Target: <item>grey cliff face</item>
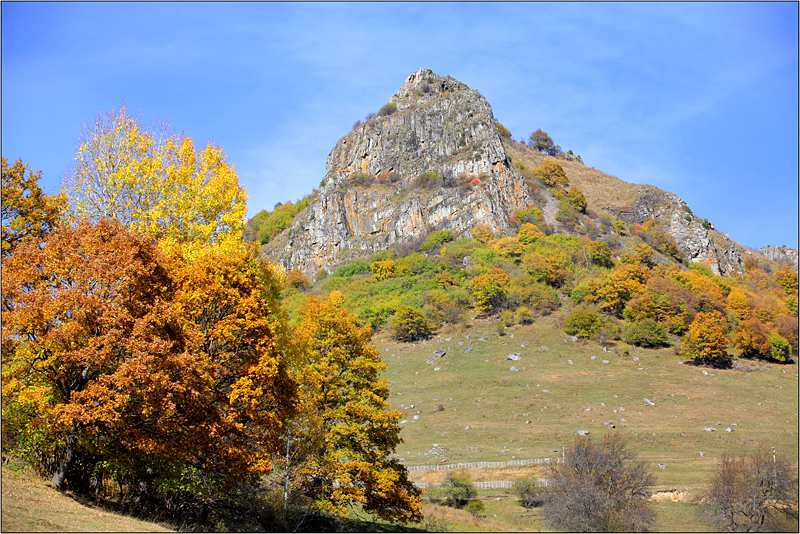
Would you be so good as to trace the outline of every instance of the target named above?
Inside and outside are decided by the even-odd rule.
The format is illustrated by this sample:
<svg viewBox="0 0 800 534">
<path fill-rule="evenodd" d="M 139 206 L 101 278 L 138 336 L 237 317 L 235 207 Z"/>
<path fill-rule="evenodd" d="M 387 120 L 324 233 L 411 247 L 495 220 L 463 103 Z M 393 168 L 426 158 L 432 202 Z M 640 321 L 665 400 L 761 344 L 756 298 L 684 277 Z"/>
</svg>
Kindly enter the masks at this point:
<svg viewBox="0 0 800 534">
<path fill-rule="evenodd" d="M 496 231 L 506 230 L 511 215 L 517 210 L 528 207 L 531 202 L 523 179 L 508 161 L 490 106 L 479 93 L 452 79 L 438 76 L 429 71 L 419 70 L 410 76 L 391 100 L 398 108 L 394 114 L 373 119 L 357 127 L 338 142 L 327 158 L 325 182 L 310 205 L 296 217 L 290 230 L 265 246 L 265 253 L 280 261 L 287 270 L 299 269 L 307 275 L 313 275 L 323 267 L 329 270 L 344 260 L 384 250 L 398 244 L 424 238 L 431 230 L 450 229 L 454 236 L 468 235 L 475 225 L 484 224 Z M 433 189 L 415 187 L 415 179 L 425 172 L 435 172 L 449 182 L 450 186 Z M 394 173 L 396 178 L 367 186 L 356 186 L 347 178 L 360 173 L 374 178 Z M 457 187 L 466 177 L 477 177 L 474 185 Z"/>
<path fill-rule="evenodd" d="M 704 227 L 702 221 L 692 214 L 683 200 L 676 195 L 648 185 L 642 187 L 633 205 L 624 209 L 606 208 L 616 213 L 619 219 L 625 222 L 642 224 L 651 219 L 659 220 L 688 258 L 690 262 L 706 264 L 716 275 L 731 275 L 742 270 L 743 264 L 738 246 L 728 235 L 719 233 L 713 230 L 713 225 L 709 228 Z"/>
</svg>

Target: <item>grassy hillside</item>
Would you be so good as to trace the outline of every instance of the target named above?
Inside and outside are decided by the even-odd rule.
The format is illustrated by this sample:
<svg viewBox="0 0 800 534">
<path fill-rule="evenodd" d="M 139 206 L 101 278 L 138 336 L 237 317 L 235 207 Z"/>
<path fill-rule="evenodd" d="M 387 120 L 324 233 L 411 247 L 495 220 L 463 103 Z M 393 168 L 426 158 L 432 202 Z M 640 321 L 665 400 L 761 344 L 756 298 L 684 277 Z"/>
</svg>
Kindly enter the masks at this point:
<svg viewBox="0 0 800 534">
<path fill-rule="evenodd" d="M 68 494 L 63 494 L 45 484 L 43 480 L 28 472 L 15 470 L 3 464 L 2 471 L 2 531 L 7 532 L 170 532 L 173 531 L 155 523 L 143 521 L 107 512 L 95 507 L 86 506 L 75 500 Z"/>
<path fill-rule="evenodd" d="M 796 463 L 798 459 L 798 366 L 758 362 L 758 370 L 708 369 L 690 365 L 668 348 L 658 350 L 634 349 L 623 356 L 624 345 L 610 345 L 607 353 L 596 342 L 574 341 L 559 328 L 560 314 L 538 319 L 534 324 L 509 328 L 506 336 L 498 336 L 491 320 L 477 320 L 472 327 L 452 330 L 423 343 L 407 344 L 395 342 L 383 331 L 374 338 L 388 367 L 392 407 L 406 412 L 402 435 L 405 441 L 396 452 L 406 465 L 508 460 L 556 456 L 574 441 L 578 430 L 587 430 L 596 438 L 610 431 L 623 434 L 656 475 L 656 490 L 663 492 L 656 506 L 660 530 L 678 531 L 704 529 L 688 502 L 709 480 L 724 451 L 775 450 Z M 542 529 L 538 512 L 530 512 L 509 501 L 498 518 L 516 530 L 526 525 Z M 542 476 L 541 467 L 468 470 L 473 480 L 511 480 L 532 473 Z M 514 500 L 508 489 L 481 492 L 493 517 L 496 497 Z M 441 482 L 446 472 L 411 472 L 412 481 Z M 436 348 L 448 351 L 443 358 L 433 358 Z M 519 353 L 519 361 L 505 359 L 512 353 Z M 432 413 L 441 404 L 445 410 Z"/>
</svg>

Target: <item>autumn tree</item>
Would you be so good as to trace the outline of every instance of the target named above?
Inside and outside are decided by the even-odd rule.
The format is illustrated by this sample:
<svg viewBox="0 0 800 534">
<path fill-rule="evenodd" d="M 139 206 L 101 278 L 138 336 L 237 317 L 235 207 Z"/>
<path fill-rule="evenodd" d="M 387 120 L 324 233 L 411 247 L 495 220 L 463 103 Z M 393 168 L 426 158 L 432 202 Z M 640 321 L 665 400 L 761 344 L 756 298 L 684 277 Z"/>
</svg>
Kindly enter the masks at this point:
<svg viewBox="0 0 800 534">
<path fill-rule="evenodd" d="M 430 323 L 423 312 L 410 306 L 401 306 L 394 315 L 391 322 L 391 328 L 392 336 L 397 340 L 409 342 L 430 337 L 433 329 Z"/>
<path fill-rule="evenodd" d="M 524 251 L 524 245 L 516 239 L 511 237 L 504 237 L 490 244 L 494 250 L 495 249 L 500 257 L 516 262 L 519 262 Z"/>
<path fill-rule="evenodd" d="M 582 192 L 576 187 L 572 186 L 566 193 L 566 198 L 569 203 L 573 208 L 582 213 L 585 213 L 588 206 L 586 199 Z"/>
<path fill-rule="evenodd" d="M 510 278 L 502 269 L 496 268 L 492 268 L 485 274 L 477 276 L 470 281 L 468 286 L 475 300 L 475 309 L 478 314 L 487 314 L 492 313 L 500 308 L 505 301 L 508 287 L 510 282 Z"/>
<path fill-rule="evenodd" d="M 742 356 L 749 357 L 766 357 L 770 351 L 770 344 L 767 337 L 769 332 L 763 323 L 756 317 L 752 317 L 747 320 L 741 322 L 733 339 L 734 345 L 742 352 Z"/>
<path fill-rule="evenodd" d="M 681 346 L 681 355 L 692 359 L 698 363 L 724 367 L 730 365 L 730 356 L 727 351 L 728 340 L 725 336 L 726 323 L 725 318 L 720 312 L 713 311 L 698 313 L 685 336 Z"/>
<path fill-rule="evenodd" d="M 782 289 L 787 296 L 798 292 L 798 275 L 796 271 L 788 268 L 784 268 L 776 273 L 775 278 L 776 282 Z"/>
<path fill-rule="evenodd" d="M 737 287 L 733 287 L 728 295 L 726 299 L 726 308 L 729 314 L 741 321 L 746 321 L 751 316 L 752 310 L 752 304 L 746 293 L 741 289 Z"/>
<path fill-rule="evenodd" d="M 551 161 L 546 161 L 544 165 L 535 171 L 535 175 L 548 187 L 559 187 L 564 188 L 569 185 L 569 180 L 565 172 L 559 163 Z"/>
<path fill-rule="evenodd" d="M 19 159 L 11 167 L 4 156 L 2 162 L 2 254 L 3 260 L 20 243 L 32 241 L 41 242 L 47 234 L 53 230 L 59 220 L 64 200 L 63 196 L 54 197 L 45 195 L 38 182 L 41 178 L 41 171 L 35 173 Z"/>
<path fill-rule="evenodd" d="M 380 281 L 389 278 L 394 277 L 396 273 L 396 269 L 395 262 L 391 259 L 373 261 L 370 266 L 373 278 Z"/>
<path fill-rule="evenodd" d="M 284 284 L 283 271 L 261 258 L 256 247 L 233 248 L 209 245 L 199 255 L 181 256 L 176 259 L 175 275 L 177 288 L 175 302 L 184 320 L 193 326 L 197 337 L 196 357 L 212 367 L 214 380 L 210 385 L 212 394 L 208 407 L 216 417 L 215 426 L 208 428 L 220 442 L 214 444 L 204 461 L 204 467 L 229 474 L 264 474 L 272 469 L 271 458 L 286 420 L 294 409 L 295 385 L 288 372 L 295 358 L 287 317 L 280 304 L 280 291 Z"/>
<path fill-rule="evenodd" d="M 572 275 L 569 264 L 561 257 L 554 255 L 534 253 L 525 255 L 522 260 L 523 268 L 537 280 L 545 283 L 555 288 L 560 288 Z"/>
<path fill-rule="evenodd" d="M 294 485 L 315 500 L 320 509 L 343 515 L 349 505 L 357 504 L 386 520 L 417 521 L 421 519 L 419 492 L 408 479 L 405 467 L 391 456 L 400 442 L 400 412 L 391 410 L 387 401 L 388 393 L 387 381 L 379 376 L 387 369 L 380 359 L 379 352 L 371 343 L 371 328 L 360 325 L 354 316 L 342 306 L 343 296 L 335 291 L 325 302 L 311 296 L 301 311 L 301 318 L 296 334 L 303 357 L 294 371 L 301 388 L 299 412 L 302 423 L 298 428 L 292 421 L 288 428 L 294 428 L 294 436 L 307 451 L 302 459 L 303 469 L 296 468 Z"/>
<path fill-rule="evenodd" d="M 635 321 L 646 319 L 652 319 L 663 325 L 671 332 L 679 334 L 687 330 L 697 312 L 696 308 L 697 300 L 689 289 L 681 286 L 671 278 L 663 275 L 657 275 L 649 278 L 641 292 L 633 296 L 627 303 L 623 311 L 624 317 Z"/>
<path fill-rule="evenodd" d="M 563 462 L 549 464 L 548 483 L 543 492 L 544 507 L 543 512 L 545 519 L 551 527 L 560 530 L 578 532 L 639 532 L 648 530 L 654 526 L 655 514 L 647 504 L 651 494 L 650 489 L 655 482 L 654 477 L 620 437 L 610 433 L 598 443 L 590 439 L 577 439 L 565 453 Z"/>
<path fill-rule="evenodd" d="M 156 247 L 151 237 L 131 231 L 117 222 L 102 219 L 95 224 L 85 221 L 50 234 L 42 246 L 22 245 L 3 266 L 3 293 L 10 305 L 3 322 L 3 390 L 4 420 L 8 414 L 24 450 L 62 458 L 51 470 L 54 484 L 60 488 L 81 482 L 83 471 L 101 465 L 129 490 L 151 499 L 156 487 L 178 489 L 204 499 L 222 487 L 272 470 L 271 458 L 284 421 L 293 408 L 294 389 L 287 372 L 285 321 L 277 305 L 281 282 L 253 249 L 241 249 L 239 254 L 211 249 L 190 262 Z"/>
<path fill-rule="evenodd" d="M 2 263 L 2 290 L 10 305 L 2 317 L 4 421 L 8 410 L 23 414 L 15 431 L 24 447 L 62 451 L 62 459 L 52 475 L 55 486 L 61 489 L 81 450 L 94 445 L 109 449 L 127 448 L 142 454 L 152 454 L 155 461 L 165 465 L 192 453 L 204 416 L 194 401 L 208 389 L 205 382 L 211 369 L 187 355 L 192 341 L 171 303 L 175 285 L 149 238 L 137 235 L 106 219 L 94 224 L 85 223 L 47 235 L 43 245 L 25 244 Z"/>
<path fill-rule="evenodd" d="M 607 243 L 600 241 L 590 241 L 588 248 L 588 253 L 591 259 L 591 263 L 603 267 L 609 268 L 613 267 L 612 253 Z"/>
<path fill-rule="evenodd" d="M 620 316 L 626 305 L 634 296 L 643 291 L 646 283 L 649 278 L 649 273 L 647 269 L 638 263 L 629 263 L 620 265 L 607 274 L 595 279 L 590 280 L 589 285 L 590 294 L 586 296 L 586 300 L 595 303 L 601 310 Z"/>
<path fill-rule="evenodd" d="M 697 500 L 712 522 L 714 530 L 730 532 L 797 531 L 797 470 L 786 460 L 777 455 L 773 449 L 772 454 L 762 451 L 746 456 L 737 456 L 731 453 L 724 453 L 710 486 Z"/>
<path fill-rule="evenodd" d="M 195 147 L 193 139 L 172 134 L 166 124 L 148 131 L 122 106 L 119 111 L 98 115 L 94 123 L 85 127 L 76 156 L 76 165 L 65 179 L 63 190 L 68 198 L 69 212 L 73 218 L 96 220 L 104 217 L 117 219 L 123 224 L 148 235 L 184 242 L 218 242 L 229 236 L 239 239 L 243 233 L 246 207 L 246 193 L 240 185 L 235 171 L 220 148 L 210 143 L 203 148 Z"/>
<path fill-rule="evenodd" d="M 528 245 L 534 243 L 538 238 L 546 236 L 536 225 L 529 223 L 523 223 L 517 235 L 517 239 L 520 243 L 524 245 Z"/>
</svg>

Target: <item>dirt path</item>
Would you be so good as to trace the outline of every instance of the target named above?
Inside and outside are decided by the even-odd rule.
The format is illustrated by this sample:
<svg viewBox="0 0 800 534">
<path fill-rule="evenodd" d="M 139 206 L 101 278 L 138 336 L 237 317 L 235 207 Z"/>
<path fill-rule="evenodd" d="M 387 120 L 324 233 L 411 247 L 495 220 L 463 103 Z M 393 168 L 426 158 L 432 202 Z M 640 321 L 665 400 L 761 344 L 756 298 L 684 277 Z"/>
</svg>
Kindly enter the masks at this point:
<svg viewBox="0 0 800 534">
<path fill-rule="evenodd" d="M 557 226 L 556 216 L 558 209 L 558 200 L 554 197 L 548 194 L 547 197 L 547 201 L 545 205 L 542 209 L 543 218 L 547 224 L 554 228 Z"/>
</svg>

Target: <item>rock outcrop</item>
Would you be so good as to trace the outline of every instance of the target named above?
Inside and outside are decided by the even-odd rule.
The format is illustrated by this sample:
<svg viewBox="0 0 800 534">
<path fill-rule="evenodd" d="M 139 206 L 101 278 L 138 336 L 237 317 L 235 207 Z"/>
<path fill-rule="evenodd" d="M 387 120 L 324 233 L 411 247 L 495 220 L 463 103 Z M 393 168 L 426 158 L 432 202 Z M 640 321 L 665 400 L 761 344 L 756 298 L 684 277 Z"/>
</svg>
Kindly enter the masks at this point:
<svg viewBox="0 0 800 534">
<path fill-rule="evenodd" d="M 717 275 L 731 275 L 741 271 L 743 266 L 740 250 L 742 247 L 730 239 L 728 235 L 714 231 L 713 225 L 700 219 L 693 214 L 686 203 L 678 196 L 650 185 L 644 185 L 637 192 L 636 200 L 629 206 L 621 208 L 608 206 L 607 210 L 616 214 L 619 219 L 625 222 L 642 224 L 649 220 L 657 220 L 683 251 L 689 261 L 706 265 Z"/>
<path fill-rule="evenodd" d="M 297 215 L 290 229 L 264 247 L 264 252 L 279 261 L 289 270 L 297 269 L 312 276 L 322 268 L 329 270 L 354 256 L 370 254 L 400 244 L 418 242 L 433 230 L 448 229 L 455 236 L 469 236 L 472 228 L 481 224 L 500 232 L 507 229 L 511 214 L 530 205 L 528 190 L 520 174 L 510 163 L 502 143 L 490 105 L 480 93 L 455 80 L 421 69 L 408 77 L 399 90 L 390 100 L 397 111 L 362 123 L 339 141 L 328 156 L 325 180 L 309 206 Z M 433 188 L 426 187 L 419 175 L 432 172 Z"/>
<path fill-rule="evenodd" d="M 798 268 L 798 250 L 787 246 L 774 246 L 770 245 L 759 249 L 759 253 L 771 260 L 793 266 L 795 270 Z"/>
</svg>

